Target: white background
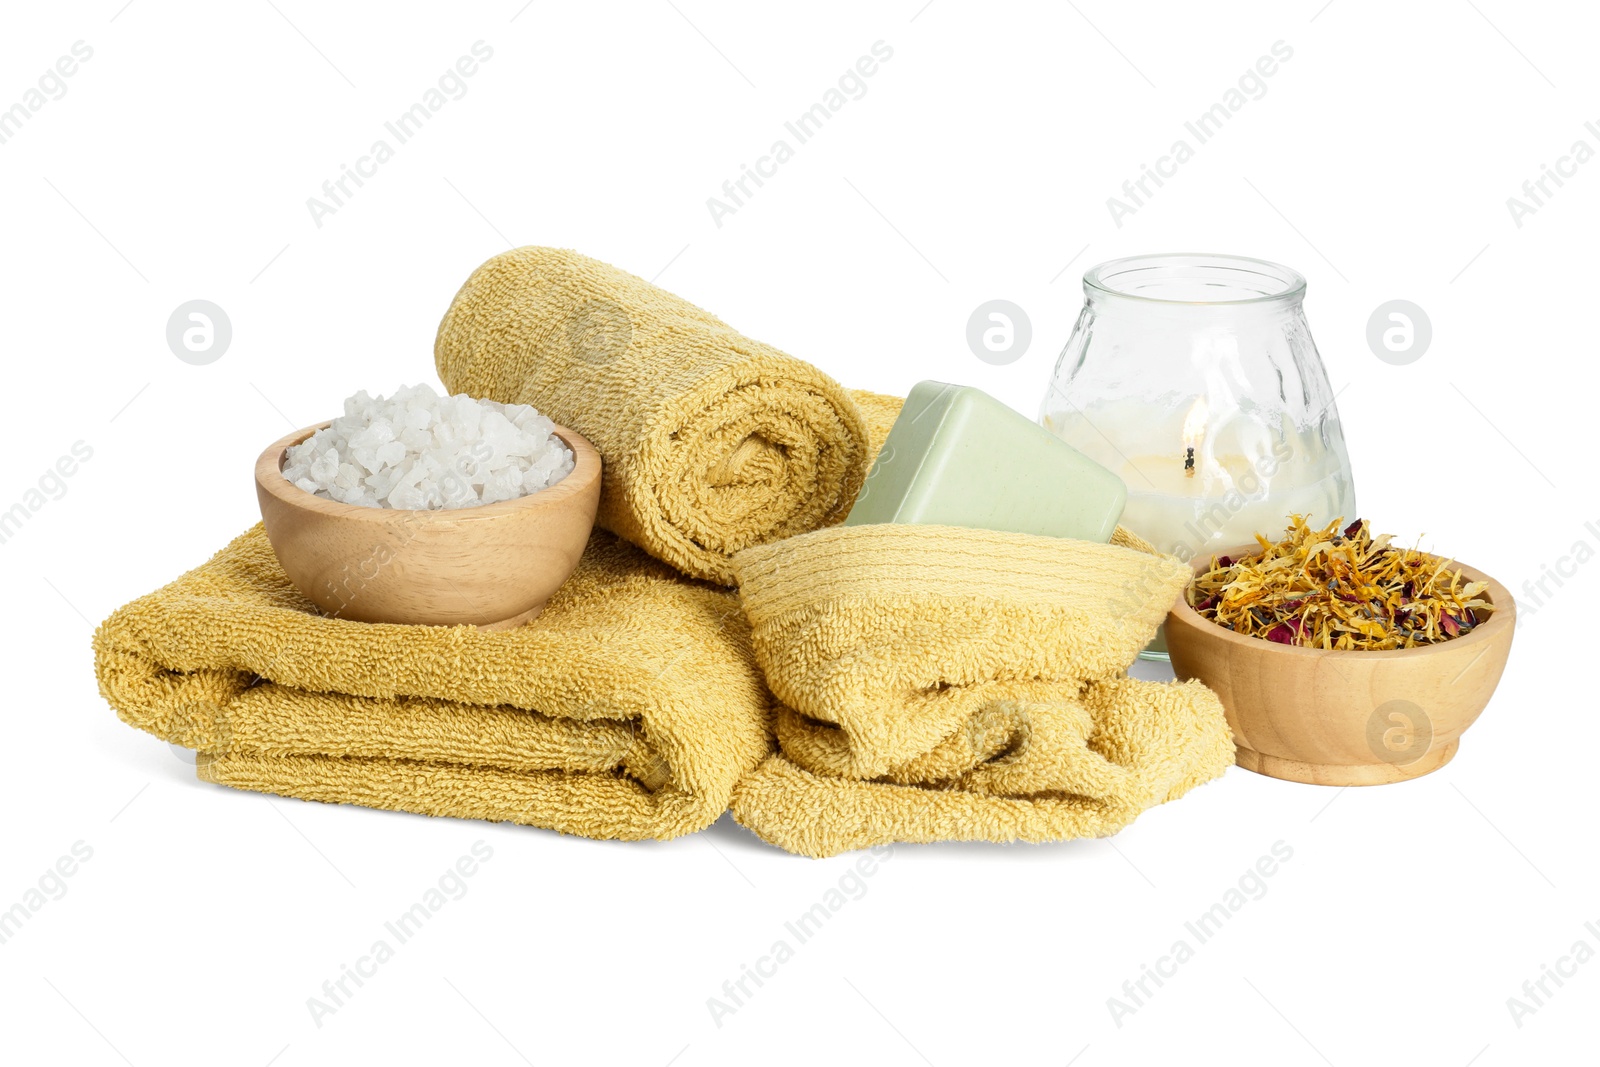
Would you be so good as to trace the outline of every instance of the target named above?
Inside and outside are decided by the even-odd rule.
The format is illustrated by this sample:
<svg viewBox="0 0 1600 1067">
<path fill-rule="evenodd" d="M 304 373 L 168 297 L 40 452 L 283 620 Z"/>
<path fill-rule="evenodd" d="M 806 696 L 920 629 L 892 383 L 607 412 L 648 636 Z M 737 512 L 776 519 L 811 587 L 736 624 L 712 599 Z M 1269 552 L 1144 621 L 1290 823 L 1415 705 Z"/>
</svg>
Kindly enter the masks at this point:
<svg viewBox="0 0 1600 1067">
<path fill-rule="evenodd" d="M 0 952 L 0 1056 L 11 1062 L 268 1064 L 355 1062 L 872 1062 L 1494 1064 L 1592 1062 L 1600 961 L 1586 964 L 1518 1027 L 1506 1001 L 1582 939 L 1600 951 L 1600 869 L 1593 852 L 1595 547 L 1600 547 L 1593 310 L 1600 161 L 1583 167 L 1518 228 L 1505 202 L 1598 121 L 1594 12 L 1575 3 L 1293 1 L 1232 4 L 733 4 L 709 0 L 351 5 L 100 0 L 73 5 L 6 5 L 0 43 L 0 107 L 10 106 L 79 39 L 94 55 L 0 151 L 6 358 L 4 509 L 80 439 L 94 455 L 0 552 L 9 689 L 0 908 L 11 906 L 78 840 L 94 855 Z M 663 284 L 852 385 L 901 392 L 924 377 L 979 385 L 1032 416 L 1078 309 L 1087 266 L 1138 251 L 1209 250 L 1281 260 L 1310 278 L 1307 308 L 1343 412 L 1363 512 L 1380 527 L 1483 567 L 1519 593 L 1526 617 L 1502 688 L 1447 769 L 1409 785 L 1340 792 L 1232 772 L 1109 840 L 1039 847 L 901 846 L 832 922 L 719 1028 L 705 1006 L 851 867 L 855 857 L 809 862 L 766 847 L 731 822 L 669 844 L 609 845 L 537 831 L 264 798 L 204 785 L 168 746 L 121 724 L 95 693 L 88 642 L 94 622 L 205 558 L 256 518 L 250 465 L 265 442 L 330 415 L 351 391 L 433 379 L 432 336 L 449 298 L 474 265 L 512 243 L 571 246 Z M 479 839 L 494 855 L 433 923 L 319 1028 L 305 1004 Z M 305 205 L 480 38 L 495 50 L 466 88 L 319 229 Z M 1294 56 L 1195 158 L 1119 228 L 1105 203 L 1281 39 Z M 818 136 L 718 228 L 705 204 L 880 39 L 894 54 Z M 1294 855 L 1227 927 L 1119 1027 L 1106 1004 L 1280 840 Z M 962 336 L 972 308 L 1001 296 L 1030 312 L 1035 342 L 1009 367 L 981 364 Z M 1394 297 L 1416 301 L 1433 319 L 1432 347 L 1409 367 L 1379 362 L 1364 341 L 1368 315 Z M 180 363 L 164 341 L 168 314 L 194 297 L 216 301 L 232 319 L 232 347 L 208 367 Z M 1564 586 L 1524 587 L 1586 543 Z"/>
</svg>

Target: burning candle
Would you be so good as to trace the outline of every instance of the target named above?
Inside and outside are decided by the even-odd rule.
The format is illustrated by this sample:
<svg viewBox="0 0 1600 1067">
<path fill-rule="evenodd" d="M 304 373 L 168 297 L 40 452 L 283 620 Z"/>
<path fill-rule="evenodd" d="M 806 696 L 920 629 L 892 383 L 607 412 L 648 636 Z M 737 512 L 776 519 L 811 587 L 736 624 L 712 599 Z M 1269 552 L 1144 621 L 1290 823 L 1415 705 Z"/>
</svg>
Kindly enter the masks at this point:
<svg viewBox="0 0 1600 1067">
<path fill-rule="evenodd" d="M 1292 513 L 1308 514 L 1320 523 L 1354 515 L 1353 489 L 1347 472 L 1334 465 L 1319 433 L 1299 430 L 1289 418 L 1268 424 L 1232 408 L 1213 408 L 1203 397 L 1174 409 L 1162 410 L 1134 400 L 1109 401 L 1078 411 L 1053 413 L 1044 425 L 1123 478 L 1129 492 L 1121 523 L 1162 550 L 1186 560 L 1253 543 L 1256 532 L 1278 535 Z M 1165 652 L 1160 637 L 1151 651 Z"/>
<path fill-rule="evenodd" d="M 1044 425 L 1123 478 L 1130 491 L 1122 522 L 1162 550 L 1186 559 L 1252 541 L 1256 532 L 1276 534 L 1292 513 L 1305 513 L 1327 522 L 1354 508 L 1349 475 L 1328 466 L 1328 450 L 1318 433 L 1299 430 L 1288 418 L 1266 423 L 1242 412 L 1213 408 L 1202 397 L 1175 411 L 1162 412 L 1136 401 L 1108 401 L 1083 410 L 1051 414 Z M 1179 459 L 1174 461 L 1174 444 L 1161 442 L 1179 443 Z"/>
<path fill-rule="evenodd" d="M 1286 266 L 1240 256 L 1201 254 L 1142 255 L 1099 265 L 1084 275 L 1085 302 L 1040 409 L 1041 424 L 1124 479 L 1129 492 L 1121 524 L 1184 560 L 1253 542 L 1255 533 L 1280 534 L 1291 512 L 1309 514 L 1317 522 L 1356 517 L 1352 482 L 1334 399 L 1302 310 L 1306 279 Z"/>
</svg>

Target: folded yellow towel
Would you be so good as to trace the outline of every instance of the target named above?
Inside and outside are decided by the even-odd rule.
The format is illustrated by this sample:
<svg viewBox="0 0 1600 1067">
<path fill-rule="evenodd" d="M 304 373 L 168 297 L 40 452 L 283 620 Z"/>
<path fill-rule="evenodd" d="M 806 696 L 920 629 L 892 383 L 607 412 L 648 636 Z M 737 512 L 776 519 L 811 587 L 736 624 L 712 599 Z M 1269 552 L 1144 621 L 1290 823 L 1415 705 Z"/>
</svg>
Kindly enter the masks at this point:
<svg viewBox="0 0 1600 1067">
<path fill-rule="evenodd" d="M 737 780 L 771 750 L 766 723 L 769 699 L 753 661 L 747 625 L 732 592 L 684 578 L 609 534 L 596 532 L 578 569 L 534 621 L 515 630 L 483 633 L 472 627 L 378 625 L 324 617 L 290 585 L 258 524 L 198 569 L 117 611 L 95 633 L 96 668 L 102 693 L 127 723 L 200 752 L 198 775 L 209 781 L 288 796 L 439 815 L 512 821 L 597 838 L 666 838 L 704 828 L 722 814 Z"/>
<path fill-rule="evenodd" d="M 1115 545 L 948 527 L 880 525 L 828 529 L 743 551 L 734 560 L 757 659 L 780 703 L 775 725 L 780 750 L 739 785 L 732 804 L 737 819 L 768 841 L 791 851 L 820 857 L 884 842 L 968 839 L 1040 841 L 1113 834 L 1146 809 L 1223 773 L 1235 754 L 1218 699 L 1200 684 L 1162 685 L 1128 679 L 1124 673 L 1188 580 L 1188 570 L 1121 531 Z"/>
<path fill-rule="evenodd" d="M 439 327 L 435 348 L 437 372 L 450 391 L 530 405 L 588 437 L 606 463 L 597 523 L 692 576 L 732 584 L 732 553 L 843 520 L 863 481 L 871 459 L 864 417 L 845 390 L 816 368 L 737 332 L 709 313 L 624 271 L 570 251 L 528 246 L 494 257 L 475 270 L 454 298 Z"/>
</svg>

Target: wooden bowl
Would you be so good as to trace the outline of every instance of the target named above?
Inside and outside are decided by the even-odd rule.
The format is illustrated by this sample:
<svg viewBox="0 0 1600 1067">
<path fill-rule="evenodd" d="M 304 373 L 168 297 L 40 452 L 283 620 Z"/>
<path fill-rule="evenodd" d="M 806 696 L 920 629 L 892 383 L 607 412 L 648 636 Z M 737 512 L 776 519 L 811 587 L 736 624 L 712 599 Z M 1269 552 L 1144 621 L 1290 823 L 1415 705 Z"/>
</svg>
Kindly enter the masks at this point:
<svg viewBox="0 0 1600 1067">
<path fill-rule="evenodd" d="M 1514 599 L 1500 583 L 1469 566 L 1458 565 L 1465 579 L 1488 583 L 1482 596 L 1495 606 L 1487 619 L 1465 635 L 1434 645 L 1391 651 L 1328 651 L 1280 644 L 1236 633 L 1204 618 L 1182 598 L 1169 614 L 1165 627 L 1171 664 L 1178 679 L 1198 679 L 1219 695 L 1236 743 L 1238 765 L 1264 775 L 1299 782 L 1338 786 L 1382 784 L 1420 777 L 1446 765 L 1456 752 L 1460 736 L 1487 705 L 1506 665 L 1516 621 Z M 1260 552 L 1254 545 L 1223 553 L 1239 559 Z M 1210 555 L 1193 563 L 1197 574 L 1210 567 Z"/>
<path fill-rule="evenodd" d="M 584 437 L 558 424 L 553 430 L 575 453 L 575 469 L 554 486 L 520 498 L 466 509 L 408 510 L 363 507 L 330 500 L 298 488 L 281 475 L 287 449 L 330 423 L 296 431 L 266 448 L 255 465 L 255 481 L 266 533 L 290 582 L 327 615 L 364 622 L 445 625 L 471 624 L 486 629 L 507 629 L 532 619 L 576 567 L 594 525 L 601 482 L 601 458 Z"/>
</svg>

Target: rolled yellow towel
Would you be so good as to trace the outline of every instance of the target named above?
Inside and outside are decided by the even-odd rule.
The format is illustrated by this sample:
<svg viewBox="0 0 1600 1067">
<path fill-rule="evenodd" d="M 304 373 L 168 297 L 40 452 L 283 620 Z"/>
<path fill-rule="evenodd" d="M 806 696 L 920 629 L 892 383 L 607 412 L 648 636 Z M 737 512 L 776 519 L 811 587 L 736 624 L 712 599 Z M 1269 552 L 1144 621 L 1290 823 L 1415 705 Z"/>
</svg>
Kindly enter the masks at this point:
<svg viewBox="0 0 1600 1067">
<path fill-rule="evenodd" d="M 951 527 L 879 525 L 826 529 L 740 553 L 735 561 L 758 662 L 779 702 L 775 726 L 780 751 L 740 783 L 732 802 L 736 818 L 766 840 L 789 850 L 819 857 L 884 842 L 966 839 L 1043 841 L 1114 833 L 1144 810 L 1223 773 L 1235 758 L 1231 736 L 1217 698 L 1200 684 L 1162 685 L 1129 679 L 1123 674 L 1184 586 L 1189 571 L 1175 560 L 1146 550 L 1124 533 L 1112 545 Z"/>
<path fill-rule="evenodd" d="M 101 692 L 127 723 L 200 753 L 196 768 L 202 780 L 281 795 L 438 815 L 511 821 L 596 838 L 667 838 L 704 828 L 724 811 L 736 781 L 769 751 L 768 696 L 753 661 L 746 624 L 733 593 L 684 578 L 609 534 L 596 532 L 577 570 L 534 621 L 512 630 L 369 624 L 321 616 L 287 581 L 259 524 L 199 568 L 114 613 L 94 634 L 95 661 Z"/>
<path fill-rule="evenodd" d="M 850 394 L 817 368 L 743 335 L 689 302 L 605 263 L 565 250 L 528 246 L 494 257 L 475 270 L 454 298 L 439 327 L 434 356 L 441 380 L 451 391 L 530 405 L 590 439 L 606 462 L 597 523 L 692 576 L 732 584 L 732 553 L 841 521 L 853 502 L 871 462 L 867 423 Z"/>
</svg>

